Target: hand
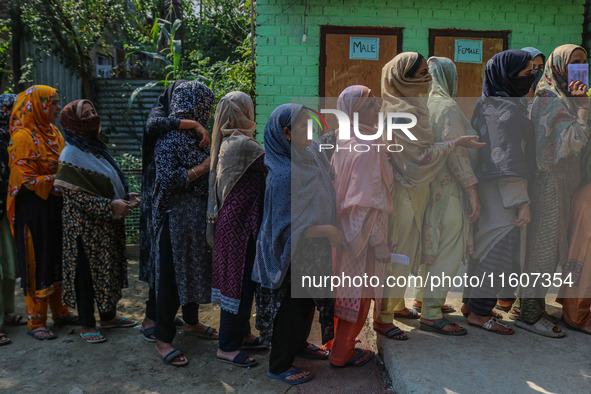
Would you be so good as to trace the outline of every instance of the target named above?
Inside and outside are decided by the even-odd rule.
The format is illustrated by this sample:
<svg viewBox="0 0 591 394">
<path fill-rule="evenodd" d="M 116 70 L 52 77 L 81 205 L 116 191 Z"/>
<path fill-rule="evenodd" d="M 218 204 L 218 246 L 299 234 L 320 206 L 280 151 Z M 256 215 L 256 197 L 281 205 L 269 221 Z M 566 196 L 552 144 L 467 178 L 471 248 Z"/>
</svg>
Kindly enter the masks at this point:
<svg viewBox="0 0 591 394">
<path fill-rule="evenodd" d="M 525 227 L 531 220 L 530 212 L 530 208 L 529 205 L 524 205 L 519 208 L 518 216 L 513 222 L 514 225 L 518 227 Z"/>
<path fill-rule="evenodd" d="M 200 124 L 196 122 L 194 123 L 197 123 L 197 127 L 193 129 L 197 135 L 202 137 L 202 139 L 199 145 L 199 147 L 203 148 L 204 147 L 209 147 L 211 142 L 210 143 L 210 138 L 209 134 L 205 128 Z"/>
<path fill-rule="evenodd" d="M 476 142 L 476 140 L 480 137 L 476 136 L 463 136 L 456 138 L 453 142 L 455 147 L 459 146 L 467 148 L 480 148 L 486 145 L 486 143 Z"/>
<path fill-rule="evenodd" d="M 569 90 L 571 93 L 572 97 L 574 97 L 576 102 L 579 107 L 588 108 L 589 106 L 589 98 L 587 95 L 588 88 L 587 85 L 580 81 L 574 81 L 569 84 Z"/>
<path fill-rule="evenodd" d="M 211 156 L 209 156 L 200 164 L 205 172 L 206 173 L 210 171 L 211 163 Z"/>
<path fill-rule="evenodd" d="M 474 223 L 479 218 L 480 214 L 481 207 L 478 196 L 477 191 L 475 187 L 472 187 L 467 190 L 469 197 L 470 212 L 469 219 L 470 223 Z"/>
<path fill-rule="evenodd" d="M 327 236 L 331 242 L 331 246 L 336 247 L 341 245 L 343 240 L 343 233 L 335 227 L 333 226 L 328 226 L 327 231 L 328 232 Z"/>
<path fill-rule="evenodd" d="M 122 218 L 126 217 L 131 211 L 133 208 L 131 205 L 131 203 L 125 200 L 121 199 L 117 199 L 112 201 L 112 211 L 115 217 Z"/>
<path fill-rule="evenodd" d="M 137 197 L 140 195 L 137 193 L 129 193 L 129 202 L 132 206 L 132 208 L 134 208 L 138 206 L 140 202 L 140 201 Z"/>
<path fill-rule="evenodd" d="M 374 248 L 375 260 L 381 263 L 389 263 L 391 258 L 390 254 L 390 250 L 386 242 L 385 242 L 375 247 Z"/>
</svg>

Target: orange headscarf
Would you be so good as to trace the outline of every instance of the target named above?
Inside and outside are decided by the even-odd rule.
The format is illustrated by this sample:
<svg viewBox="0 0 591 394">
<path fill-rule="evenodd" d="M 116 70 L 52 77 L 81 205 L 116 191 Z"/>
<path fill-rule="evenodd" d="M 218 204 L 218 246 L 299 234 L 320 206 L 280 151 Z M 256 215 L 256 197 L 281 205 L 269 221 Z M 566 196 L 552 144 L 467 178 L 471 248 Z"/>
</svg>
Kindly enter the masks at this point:
<svg viewBox="0 0 591 394">
<path fill-rule="evenodd" d="M 52 87 L 41 85 L 35 85 L 20 93 L 15 103 L 10 123 L 11 140 L 8 148 L 10 172 L 7 206 L 7 217 L 14 227 L 15 198 L 23 186 L 34 192 L 43 199 L 47 199 L 50 193 L 58 195 L 59 191 L 53 187 L 54 176 L 57 171 L 59 154 L 66 144 L 60 132 L 50 121 L 50 108 L 53 96 L 58 92 Z"/>
</svg>

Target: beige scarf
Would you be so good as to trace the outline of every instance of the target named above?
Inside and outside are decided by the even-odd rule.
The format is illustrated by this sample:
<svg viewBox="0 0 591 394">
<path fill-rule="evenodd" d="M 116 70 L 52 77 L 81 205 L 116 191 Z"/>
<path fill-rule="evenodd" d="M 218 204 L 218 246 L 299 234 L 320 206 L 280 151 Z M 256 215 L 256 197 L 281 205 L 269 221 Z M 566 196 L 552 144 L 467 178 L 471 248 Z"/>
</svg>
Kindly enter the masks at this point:
<svg viewBox="0 0 591 394">
<path fill-rule="evenodd" d="M 431 127 L 427 101 L 431 80 L 431 75 L 415 79 L 406 75 L 418 58 L 418 54 L 413 52 L 402 52 L 395 57 L 383 67 L 382 72 L 381 86 L 383 99 L 382 112 L 403 112 L 412 114 L 417 117 L 417 125 L 409 130 L 419 140 L 415 141 L 409 139 L 401 130 L 394 130 L 392 142 L 403 146 L 403 152 L 391 153 L 396 179 L 407 187 L 416 187 L 425 185 L 435 178 L 444 165 L 448 150 L 447 146 L 442 143 L 434 143 L 434 138 Z"/>
<path fill-rule="evenodd" d="M 207 235 L 208 243 L 213 247 L 213 235 L 218 214 L 223 205 L 225 199 L 237 182 L 244 174 L 253 162 L 264 154 L 264 149 L 253 137 L 256 127 L 254 120 L 254 106 L 250 97 L 243 92 L 235 91 L 229 93 L 221 99 L 216 108 L 212 137 L 211 164 L 209 178 L 209 197 L 207 215 L 208 224 Z"/>
</svg>

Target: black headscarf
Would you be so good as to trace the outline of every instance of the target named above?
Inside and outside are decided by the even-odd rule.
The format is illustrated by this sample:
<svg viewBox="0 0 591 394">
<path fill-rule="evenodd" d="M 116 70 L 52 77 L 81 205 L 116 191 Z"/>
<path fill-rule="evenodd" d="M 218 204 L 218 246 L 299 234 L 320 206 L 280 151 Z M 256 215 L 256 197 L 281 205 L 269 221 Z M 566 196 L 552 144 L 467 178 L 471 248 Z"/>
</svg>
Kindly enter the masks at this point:
<svg viewBox="0 0 591 394">
<path fill-rule="evenodd" d="M 483 95 L 489 97 L 522 97 L 527 94 L 535 78 L 534 75 L 519 77 L 518 73 L 525 68 L 531 59 L 531 55 L 527 52 L 522 50 L 507 50 L 496 54 L 486 63 L 485 72 L 483 83 Z"/>
<path fill-rule="evenodd" d="M 482 180 L 496 179 L 501 177 L 514 176 L 525 178 L 532 178 L 535 170 L 535 137 L 533 125 L 528 115 L 527 103 L 521 98 L 529 91 L 534 76 L 530 74 L 529 78 L 516 76 L 532 59 L 528 52 L 520 50 L 509 50 L 497 54 L 487 63 L 483 83 L 483 95 L 478 101 L 474 111 L 471 123 L 473 127 L 477 132 L 481 142 L 488 144 L 479 150 L 479 161 L 476 171 L 477 177 Z"/>
</svg>

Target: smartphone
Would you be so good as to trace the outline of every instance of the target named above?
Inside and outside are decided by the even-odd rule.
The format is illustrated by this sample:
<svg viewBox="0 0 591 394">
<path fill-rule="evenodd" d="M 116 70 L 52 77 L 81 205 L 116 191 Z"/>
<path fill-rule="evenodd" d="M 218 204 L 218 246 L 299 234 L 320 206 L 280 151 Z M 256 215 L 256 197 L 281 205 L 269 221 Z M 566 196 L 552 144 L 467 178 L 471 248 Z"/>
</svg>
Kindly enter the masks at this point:
<svg viewBox="0 0 591 394">
<path fill-rule="evenodd" d="M 574 81 L 582 81 L 585 85 L 589 86 L 589 64 L 568 64 L 568 85 Z"/>
</svg>

